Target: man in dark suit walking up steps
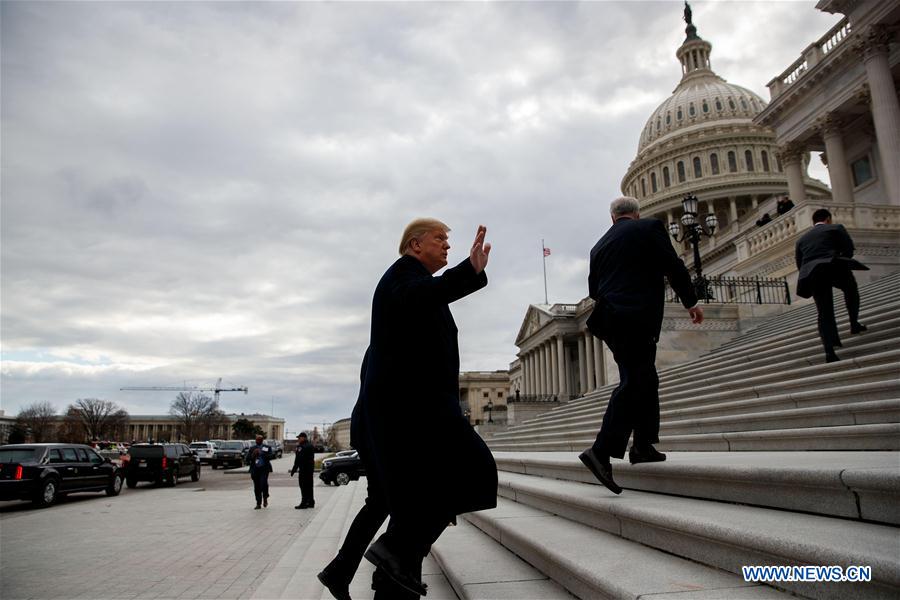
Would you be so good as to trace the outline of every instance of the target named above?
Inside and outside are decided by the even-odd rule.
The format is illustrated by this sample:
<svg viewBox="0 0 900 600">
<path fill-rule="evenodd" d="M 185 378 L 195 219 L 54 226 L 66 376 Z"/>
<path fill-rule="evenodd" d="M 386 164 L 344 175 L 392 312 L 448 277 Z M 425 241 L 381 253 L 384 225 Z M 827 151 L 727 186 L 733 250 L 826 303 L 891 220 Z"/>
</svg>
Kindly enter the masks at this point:
<svg viewBox="0 0 900 600">
<path fill-rule="evenodd" d="M 843 292 L 852 334 L 860 333 L 868 329 L 858 321 L 860 299 L 856 281 L 851 270 L 869 270 L 866 266 L 853 259 L 854 246 L 851 238 L 843 226 L 832 222 L 832 215 L 826 208 L 815 210 L 812 216 L 814 226 L 797 241 L 795 252 L 796 264 L 799 270 L 797 289 L 797 295 L 804 298 L 813 297 L 818 311 L 818 330 L 825 350 L 826 362 L 839 361 L 834 348 L 842 346 L 836 325 L 832 293 L 832 288 L 838 288 Z"/>
<path fill-rule="evenodd" d="M 656 346 L 662 326 L 666 277 L 690 315 L 693 323 L 701 324 L 703 316 L 688 270 L 673 248 L 662 222 L 655 219 L 640 219 L 638 201 L 631 197 L 621 197 L 610 203 L 612 226 L 590 251 L 589 294 L 596 304 L 587 324 L 592 333 L 603 340 L 610 349 L 619 369 L 620 381 L 610 398 L 601 428 L 592 447 L 578 457 L 606 487 L 618 495 L 622 490 L 613 480 L 610 457 L 623 458 L 632 430 L 635 437 L 628 456 L 631 463 L 664 461 L 666 456 L 652 447 L 658 440 L 660 418 L 658 390 L 659 382 L 655 366 Z"/>
</svg>

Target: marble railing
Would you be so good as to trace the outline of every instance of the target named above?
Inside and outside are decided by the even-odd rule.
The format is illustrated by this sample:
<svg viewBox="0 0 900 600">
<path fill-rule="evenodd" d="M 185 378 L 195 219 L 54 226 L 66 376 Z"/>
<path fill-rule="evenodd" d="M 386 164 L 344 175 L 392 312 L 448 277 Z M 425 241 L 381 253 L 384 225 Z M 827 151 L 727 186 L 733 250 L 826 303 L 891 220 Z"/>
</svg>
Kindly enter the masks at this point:
<svg viewBox="0 0 900 600">
<path fill-rule="evenodd" d="M 767 84 L 770 91 L 772 101 L 786 91 L 812 68 L 845 42 L 852 32 L 849 20 L 845 17 L 820 39 L 806 48 L 799 59 L 792 64 L 781 74 Z"/>
</svg>

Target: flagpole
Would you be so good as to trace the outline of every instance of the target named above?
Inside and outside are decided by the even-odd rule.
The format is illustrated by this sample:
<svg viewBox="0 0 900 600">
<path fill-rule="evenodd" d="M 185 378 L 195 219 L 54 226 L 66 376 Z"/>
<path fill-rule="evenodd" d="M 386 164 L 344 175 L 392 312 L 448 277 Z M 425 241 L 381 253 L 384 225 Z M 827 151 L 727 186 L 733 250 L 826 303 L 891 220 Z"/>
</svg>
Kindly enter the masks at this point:
<svg viewBox="0 0 900 600">
<path fill-rule="evenodd" d="M 545 243 L 543 238 L 542 241 L 542 250 L 543 272 L 544 279 L 545 297 L 545 304 L 549 304 L 547 288 L 546 265 L 546 258 Z"/>
</svg>

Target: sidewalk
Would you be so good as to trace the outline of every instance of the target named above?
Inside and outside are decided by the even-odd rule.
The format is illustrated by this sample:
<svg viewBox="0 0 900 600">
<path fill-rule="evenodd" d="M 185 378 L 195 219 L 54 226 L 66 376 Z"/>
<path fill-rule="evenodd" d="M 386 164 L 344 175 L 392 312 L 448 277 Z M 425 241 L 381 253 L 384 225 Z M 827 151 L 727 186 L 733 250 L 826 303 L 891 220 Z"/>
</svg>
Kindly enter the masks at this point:
<svg viewBox="0 0 900 600">
<path fill-rule="evenodd" d="M 201 481 L 193 484 L 183 479 L 176 488 L 137 487 L 113 498 L 88 494 L 75 495 L 53 507 L 41 510 L 7 503 L 0 517 L 1 552 L 0 557 L 0 589 L 4 600 L 25 599 L 226 599 L 249 598 L 285 554 L 292 551 L 295 540 L 311 520 L 331 503 L 339 489 L 316 483 L 316 510 L 294 510 L 299 498 L 296 481 L 283 473 L 272 473 L 270 507 L 255 511 L 251 484 L 205 468 Z"/>
</svg>

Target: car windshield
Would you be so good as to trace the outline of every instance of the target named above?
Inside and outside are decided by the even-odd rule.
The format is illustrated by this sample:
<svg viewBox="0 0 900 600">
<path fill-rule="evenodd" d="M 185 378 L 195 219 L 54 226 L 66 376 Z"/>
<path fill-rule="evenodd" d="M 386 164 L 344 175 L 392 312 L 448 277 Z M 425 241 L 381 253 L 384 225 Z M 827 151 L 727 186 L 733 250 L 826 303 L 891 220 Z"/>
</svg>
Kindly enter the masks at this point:
<svg viewBox="0 0 900 600">
<path fill-rule="evenodd" d="M 132 446 L 129 451 L 129 454 L 133 457 L 145 458 L 162 457 L 163 455 L 163 448 L 160 446 Z"/>
<path fill-rule="evenodd" d="M 243 444 L 240 442 L 223 442 L 219 444 L 219 449 L 232 450 L 240 450 L 243 448 Z"/>
<path fill-rule="evenodd" d="M 38 458 L 40 450 L 35 448 L 0 448 L 0 463 L 17 463 L 33 461 Z"/>
<path fill-rule="evenodd" d="M 208 447 L 207 443 L 203 442 L 205 443 L 194 443 L 190 444 L 191 449 L 192 448 L 201 449 L 207 449 Z"/>
</svg>

